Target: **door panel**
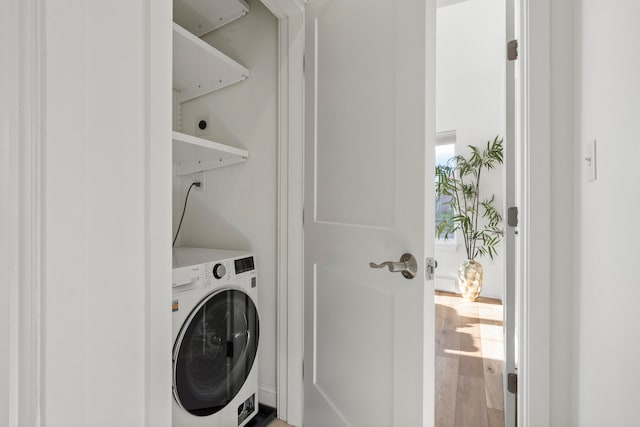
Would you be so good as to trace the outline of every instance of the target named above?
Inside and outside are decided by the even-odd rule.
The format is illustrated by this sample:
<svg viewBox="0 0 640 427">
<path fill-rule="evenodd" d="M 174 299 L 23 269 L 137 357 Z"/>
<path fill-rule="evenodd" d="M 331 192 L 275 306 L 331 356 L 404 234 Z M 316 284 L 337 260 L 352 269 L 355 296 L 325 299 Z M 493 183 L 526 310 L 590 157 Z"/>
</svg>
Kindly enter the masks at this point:
<svg viewBox="0 0 640 427">
<path fill-rule="evenodd" d="M 316 220 L 321 221 L 393 228 L 394 208 L 388 202 L 388 196 L 395 191 L 395 154 L 393 144 L 387 143 L 393 140 L 395 124 L 395 74 L 393 25 L 379 26 L 369 24 L 388 21 L 394 14 L 394 2 L 326 1 L 315 20 L 315 59 L 317 82 L 316 112 L 317 134 L 315 139 L 317 180 Z M 357 24 L 350 20 L 349 16 L 358 18 Z M 353 51 L 358 51 L 357 60 L 353 56 Z"/>
<path fill-rule="evenodd" d="M 424 255 L 433 256 L 434 222 L 433 168 L 435 103 L 434 86 L 435 5 L 433 1 L 405 0 L 390 2 L 386 0 L 311 0 L 306 7 L 305 267 L 305 391 L 304 426 L 416 426 L 433 425 L 433 282 L 424 281 Z M 397 261 L 407 251 L 418 259 L 418 276 L 412 280 L 384 269 L 371 269 L 368 262 Z"/>
<path fill-rule="evenodd" d="M 317 321 L 314 339 L 316 351 L 315 360 L 314 383 L 325 400 L 346 420 L 359 420 L 359 425 L 393 425 L 391 404 L 372 408 L 361 414 L 353 413 L 358 404 L 360 391 L 358 383 L 344 382 L 343 379 L 353 377 L 369 377 L 368 386 L 379 392 L 381 398 L 388 402 L 392 402 L 392 390 L 387 385 L 392 382 L 393 364 L 393 347 L 387 344 L 393 342 L 394 299 L 393 295 L 322 267 L 316 266 L 315 282 L 316 294 L 316 315 Z M 357 308 L 365 304 L 369 309 L 364 311 Z M 332 312 L 331 316 L 321 315 Z"/>
</svg>

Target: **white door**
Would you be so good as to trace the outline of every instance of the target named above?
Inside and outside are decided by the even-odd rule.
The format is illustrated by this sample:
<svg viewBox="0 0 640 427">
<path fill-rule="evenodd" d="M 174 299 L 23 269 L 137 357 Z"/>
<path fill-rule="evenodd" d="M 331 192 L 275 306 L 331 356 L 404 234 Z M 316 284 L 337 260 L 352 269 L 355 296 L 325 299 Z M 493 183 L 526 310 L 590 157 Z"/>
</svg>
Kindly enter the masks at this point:
<svg viewBox="0 0 640 427">
<path fill-rule="evenodd" d="M 434 256 L 434 200 L 433 185 L 435 125 L 435 4 L 433 0 L 311 0 L 306 6 L 306 47 L 305 244 L 304 426 L 408 427 L 433 425 L 434 379 L 434 325 L 433 280 L 425 280 L 425 256 Z M 398 261 L 405 252 L 417 258 L 417 275 L 413 280 L 387 270 L 370 268 L 369 262 Z"/>
</svg>

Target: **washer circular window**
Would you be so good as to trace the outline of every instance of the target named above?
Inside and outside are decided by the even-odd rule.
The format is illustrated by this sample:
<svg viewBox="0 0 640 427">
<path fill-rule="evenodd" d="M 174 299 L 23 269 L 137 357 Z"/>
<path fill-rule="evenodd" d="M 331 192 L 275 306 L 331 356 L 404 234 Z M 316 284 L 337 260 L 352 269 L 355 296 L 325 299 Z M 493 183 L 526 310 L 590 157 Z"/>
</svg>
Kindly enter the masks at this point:
<svg viewBox="0 0 640 427">
<path fill-rule="evenodd" d="M 256 356 L 259 336 L 259 321 L 256 307 L 248 295 L 238 290 L 227 290 L 211 295 L 204 299 L 183 326 L 183 332 L 176 344 L 178 348 L 174 355 L 174 394 L 179 404 L 190 413 L 197 416 L 207 416 L 215 413 L 224 408 L 239 392 L 250 372 Z"/>
</svg>

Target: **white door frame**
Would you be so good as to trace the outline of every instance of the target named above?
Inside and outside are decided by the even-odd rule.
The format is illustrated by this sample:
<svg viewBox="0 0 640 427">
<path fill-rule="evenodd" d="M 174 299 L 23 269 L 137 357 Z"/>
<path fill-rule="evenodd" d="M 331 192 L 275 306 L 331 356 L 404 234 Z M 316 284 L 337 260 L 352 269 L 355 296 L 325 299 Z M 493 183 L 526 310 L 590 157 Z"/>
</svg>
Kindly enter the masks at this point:
<svg viewBox="0 0 640 427">
<path fill-rule="evenodd" d="M 145 144 L 146 159 L 145 190 L 146 241 L 145 246 L 146 257 L 145 292 L 146 305 L 145 320 L 145 357 L 146 361 L 145 384 L 145 427 L 171 426 L 171 395 L 172 375 L 171 354 L 172 342 L 171 338 L 172 318 L 168 305 L 171 300 L 171 202 L 172 198 L 171 181 L 172 160 L 171 124 L 172 94 L 170 90 L 172 79 L 172 45 L 173 35 L 171 26 L 173 5 L 172 0 L 145 0 L 144 5 L 146 12 L 145 45 L 146 49 L 145 70 L 148 78 L 144 93 L 146 119 Z"/>
<path fill-rule="evenodd" d="M 304 148 L 304 20 L 304 0 L 261 0 L 278 21 L 278 134 L 277 267 L 277 364 L 277 413 L 280 418 L 295 426 L 302 426 L 303 396 L 302 366 L 303 354 L 303 206 L 304 184 L 303 180 Z"/>
<path fill-rule="evenodd" d="M 40 0 L 12 0 L 2 3 L 3 28 L 0 55 L 5 60 L 0 75 L 1 110 L 0 127 L 0 168 L 2 172 L 0 188 L 0 250 L 1 291 L 6 303 L 2 310 L 4 317 L 0 339 L 9 345 L 4 347 L 0 356 L 3 371 L 0 394 L 3 400 L 0 404 L 0 424 L 12 426 L 39 424 L 41 407 L 40 354 L 41 275 L 40 268 L 42 214 L 41 210 L 42 182 L 41 158 L 42 148 L 41 63 L 43 47 Z"/>
<path fill-rule="evenodd" d="M 7 281 L 2 280 L 2 290 L 9 303 L 8 326 L 0 334 L 0 339 L 10 344 L 0 357 L 8 356 L 7 370 L 10 374 L 9 381 L 2 385 L 0 408 L 6 408 L 0 423 L 11 427 L 43 425 L 44 397 L 42 344 L 45 340 L 42 318 L 45 311 L 46 275 L 41 269 L 44 244 L 43 226 L 47 214 L 41 210 L 46 194 L 44 159 L 46 139 L 44 133 L 46 110 L 44 97 L 45 91 L 46 43 L 44 25 L 47 2 L 43 0 L 10 0 L 3 3 L 3 16 L 7 17 L 8 42 L 0 44 L 0 53 L 7 61 L 6 73 L 0 74 L 1 86 L 13 88 L 10 96 L 2 97 L 2 108 L 11 111 L 8 123 L 2 122 L 8 131 L 0 133 L 0 151 L 7 167 L 2 168 L 9 185 L 0 185 L 1 214 L 0 231 L 3 243 L 0 247 L 0 265 L 3 271 L 9 272 Z M 147 111 L 146 154 L 147 221 L 146 254 L 146 352 L 147 366 L 145 390 L 145 426 L 170 425 L 171 389 L 170 340 L 171 314 L 167 309 L 170 296 L 170 249 L 170 232 L 162 233 L 171 228 L 170 213 L 171 194 L 170 185 L 171 160 L 170 125 L 171 94 L 163 95 L 163 88 L 169 87 L 171 79 L 171 1 L 147 0 L 146 42 L 148 55 L 144 59 L 149 79 L 143 95 Z M 157 284 L 167 282 L 166 289 Z"/>
<path fill-rule="evenodd" d="M 522 240 L 520 289 L 518 293 L 519 319 L 519 345 L 518 426 L 541 426 L 550 425 L 550 302 L 550 177 L 550 115 L 551 111 L 550 90 L 550 55 L 551 45 L 550 0 L 519 0 L 515 5 L 520 9 L 516 15 L 520 17 L 520 107 L 521 111 L 519 137 L 522 155 L 520 167 L 523 193 L 520 202 L 520 236 Z"/>
<path fill-rule="evenodd" d="M 516 228 L 505 224 L 504 228 L 504 267 L 503 314 L 504 336 L 503 389 L 505 427 L 512 427 L 516 425 L 516 396 L 508 391 L 508 375 L 516 372 L 516 320 L 517 307 L 516 303 L 517 273 L 517 264 L 520 260 L 516 257 L 519 252 L 518 244 L 522 242 L 517 238 Z M 518 184 L 520 180 L 516 178 L 519 169 L 516 162 L 517 157 L 516 153 L 518 141 L 516 134 L 516 115 L 518 111 L 516 91 L 516 80 L 517 61 L 507 59 L 505 63 L 506 75 L 506 92 L 505 149 L 505 178 L 504 209 L 505 215 L 510 207 L 517 207 Z M 506 0 L 505 10 L 506 14 L 505 44 L 517 38 L 515 31 L 516 29 L 515 0 Z"/>
<path fill-rule="evenodd" d="M 520 426 L 549 425 L 550 359 L 550 264 L 548 256 L 550 250 L 549 181 L 550 159 L 550 0 L 517 0 L 521 12 L 522 127 L 524 195 L 521 206 L 521 231 L 524 244 L 520 328 L 520 390 L 518 399 Z M 41 382 L 38 369 L 40 361 L 41 278 L 39 258 L 42 244 L 40 236 L 41 212 L 38 204 L 44 194 L 40 184 L 41 168 L 39 161 L 41 100 L 40 59 L 42 55 L 41 25 L 42 9 L 40 0 L 9 0 L 9 7 L 20 10 L 20 22 L 36 23 L 28 34 L 22 33 L 28 44 L 19 52 L 20 58 L 34 74 L 22 75 L 25 90 L 19 100 L 26 104 L 12 123 L 29 123 L 30 133 L 6 142 L 14 154 L 25 139 L 29 143 L 25 158 L 7 172 L 14 186 L 0 186 L 0 199 L 8 203 L 2 207 L 10 214 L 20 205 L 23 222 L 30 229 L 30 233 L 14 233 L 16 222 L 13 216 L 0 225 L 2 233 L 17 239 L 0 252 L 2 264 L 15 273 L 7 285 L 22 311 L 12 314 L 4 340 L 18 346 L 9 353 L 19 357 L 25 370 L 12 380 L 20 387 L 10 389 L 8 405 L 13 423 L 19 415 L 33 418 L 33 425 L 39 425 Z M 279 112 L 278 287 L 278 414 L 290 423 L 300 426 L 302 421 L 302 324 L 303 262 L 302 245 L 304 90 L 303 54 L 304 36 L 303 0 L 262 0 L 279 21 Z M 153 386 L 170 381 L 170 364 L 165 363 L 166 356 L 150 351 L 156 347 L 165 347 L 159 325 L 170 324 L 170 313 L 165 310 L 165 301 L 149 287 L 148 299 L 150 306 L 146 324 L 148 343 L 147 425 L 151 425 L 150 411 L 168 404 L 171 396 Z M 149 36 L 150 64 L 165 64 L 171 43 L 165 40 L 170 31 L 163 28 L 166 5 L 162 2 L 149 1 Z M 165 180 L 154 181 L 164 166 L 164 147 L 149 145 L 148 189 L 154 194 L 170 193 L 170 188 L 160 188 Z M 150 223 L 147 245 L 150 251 L 150 269 L 155 258 L 153 250 L 154 236 L 164 234 L 164 221 Z M 164 79 L 152 66 L 148 68 L 153 87 L 158 87 Z M 16 75 L 2 75 L 12 85 L 17 85 Z M 150 127 L 161 117 L 150 113 Z M 162 204 L 162 198 L 149 200 L 150 207 L 156 203 Z M 17 292 L 28 282 L 30 292 Z M 16 389 L 29 390 L 27 394 L 17 394 Z M 152 35 L 161 35 L 160 40 L 153 40 Z"/>
</svg>

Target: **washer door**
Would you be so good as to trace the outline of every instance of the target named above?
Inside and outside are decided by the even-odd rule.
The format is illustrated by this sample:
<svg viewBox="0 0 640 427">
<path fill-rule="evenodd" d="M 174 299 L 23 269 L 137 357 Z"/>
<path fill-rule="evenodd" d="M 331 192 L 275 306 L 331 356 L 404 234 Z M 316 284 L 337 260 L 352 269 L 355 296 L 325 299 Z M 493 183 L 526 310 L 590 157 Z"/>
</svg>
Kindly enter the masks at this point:
<svg viewBox="0 0 640 427">
<path fill-rule="evenodd" d="M 208 416 L 221 410 L 236 396 L 251 371 L 257 352 L 259 333 L 259 323 L 257 310 L 249 295 L 237 290 L 225 290 L 208 296 L 196 308 L 185 324 L 176 343 L 177 349 L 174 353 L 174 395 L 180 405 L 191 414 L 198 416 Z"/>
</svg>

